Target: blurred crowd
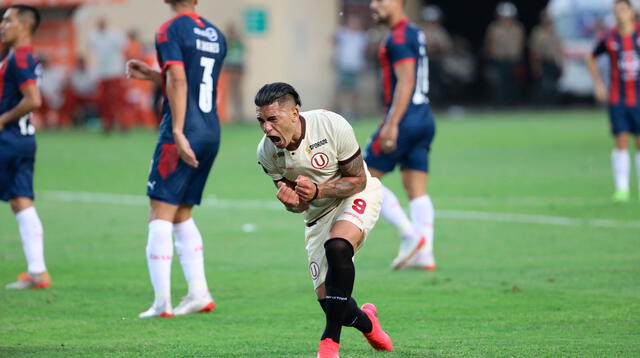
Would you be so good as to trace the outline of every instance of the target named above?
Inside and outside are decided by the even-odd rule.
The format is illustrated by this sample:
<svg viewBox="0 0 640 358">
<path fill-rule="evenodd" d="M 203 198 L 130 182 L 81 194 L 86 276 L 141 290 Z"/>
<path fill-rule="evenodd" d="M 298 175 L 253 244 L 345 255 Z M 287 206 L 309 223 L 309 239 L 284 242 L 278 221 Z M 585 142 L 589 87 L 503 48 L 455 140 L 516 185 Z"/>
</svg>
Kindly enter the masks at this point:
<svg viewBox="0 0 640 358">
<path fill-rule="evenodd" d="M 43 97 L 43 105 L 36 115 L 37 124 L 42 127 L 60 127 L 64 128 L 77 125 L 83 125 L 91 121 L 100 121 L 102 128 L 106 133 L 116 129 L 127 131 L 135 125 L 140 125 L 152 128 L 158 124 L 158 112 L 154 103 L 154 94 L 156 90 L 151 83 L 129 80 L 124 77 L 125 62 L 130 59 L 138 59 L 155 66 L 152 50 L 142 45 L 135 30 L 125 33 L 108 25 L 107 19 L 100 19 L 88 38 L 89 56 L 77 56 L 71 69 L 50 63 L 46 57 L 40 56 L 42 70 L 40 87 Z"/>
<path fill-rule="evenodd" d="M 34 123 L 40 128 L 66 128 L 74 126 L 99 126 L 106 134 L 116 129 L 125 132 L 136 126 L 155 128 L 159 125 L 161 113 L 161 88 L 148 81 L 131 80 L 125 77 L 126 60 L 135 59 L 143 61 L 158 70 L 153 44 L 143 44 L 135 30 L 123 31 L 110 25 L 106 19 L 101 18 L 92 32 L 88 36 L 88 56 L 77 55 L 71 68 L 51 63 L 44 55 L 38 57 L 42 67 L 40 86 L 43 99 L 43 106 L 34 116 Z M 228 45 L 228 52 L 223 79 L 231 108 L 231 113 L 227 113 L 226 107 L 221 109 L 224 113 L 224 117 L 242 118 L 242 79 L 245 56 L 245 47 L 234 25 L 230 25 L 226 30 Z"/>
<path fill-rule="evenodd" d="M 449 106 L 460 102 L 489 101 L 496 106 L 509 106 L 530 103 L 538 105 L 553 105 L 559 102 L 558 82 L 563 68 L 563 45 L 550 16 L 544 12 L 540 16 L 540 21 L 527 38 L 524 27 L 518 19 L 518 9 L 511 2 L 503 2 L 496 7 L 494 19 L 486 30 L 483 48 L 479 50 L 473 47 L 467 39 L 450 33 L 444 25 L 445 15 L 438 6 L 428 5 L 422 9 L 421 20 L 418 24 L 423 30 L 427 38 L 430 87 L 429 95 L 433 106 Z M 359 97 L 362 78 L 377 70 L 377 49 L 384 33 L 373 24 L 366 25 L 367 10 L 361 12 L 353 11 L 344 16 L 343 25 L 338 28 L 334 36 L 336 83 L 335 107 L 351 119 L 361 111 Z M 489 99 L 477 93 L 491 93 Z"/>
<path fill-rule="evenodd" d="M 557 105 L 561 99 L 558 84 L 563 68 L 563 44 L 551 18 L 546 12 L 540 13 L 539 23 L 528 34 L 518 17 L 518 8 L 511 2 L 502 2 L 495 8 L 495 18 L 485 30 L 484 42 L 480 47 L 459 35 L 450 33 L 446 27 L 446 14 L 436 5 L 427 5 L 422 10 L 418 25 L 422 27 L 427 38 L 429 60 L 430 98 L 434 107 L 447 107 L 459 104 L 484 104 L 488 102 L 497 107 L 502 107 L 526 104 L 543 105 Z M 135 30 L 124 31 L 110 25 L 105 18 L 99 20 L 88 38 L 86 56 L 77 56 L 71 69 L 51 63 L 46 57 L 40 56 L 43 69 L 41 83 L 44 105 L 34 118 L 35 123 L 41 127 L 63 128 L 81 125 L 92 125 L 108 132 L 115 130 L 127 131 L 136 125 L 155 129 L 160 121 L 161 89 L 148 82 L 129 80 L 124 77 L 125 62 L 130 59 L 142 60 L 157 69 L 153 44 L 143 44 Z M 375 92 L 379 87 L 375 80 L 379 77 L 378 46 L 387 32 L 372 23 L 367 0 L 359 9 L 345 8 L 342 24 L 336 29 L 333 38 L 336 87 L 333 109 L 351 119 L 376 113 L 380 105 Z M 244 121 L 243 82 L 247 50 L 240 31 L 233 23 L 224 29 L 228 44 L 228 53 L 220 80 L 219 109 L 221 120 Z"/>
</svg>

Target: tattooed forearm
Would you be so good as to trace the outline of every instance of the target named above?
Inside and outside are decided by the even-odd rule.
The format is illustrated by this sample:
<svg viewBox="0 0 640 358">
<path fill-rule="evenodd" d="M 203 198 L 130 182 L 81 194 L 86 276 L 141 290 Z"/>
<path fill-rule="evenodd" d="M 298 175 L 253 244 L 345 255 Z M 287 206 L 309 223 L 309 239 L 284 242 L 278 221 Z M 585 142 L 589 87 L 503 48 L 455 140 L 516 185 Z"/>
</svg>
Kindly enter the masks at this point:
<svg viewBox="0 0 640 358">
<path fill-rule="evenodd" d="M 363 159 L 361 154 L 344 164 L 339 164 L 339 169 L 343 177 L 334 181 L 318 185 L 320 191 L 318 197 L 321 198 L 345 198 L 362 191 L 366 186 L 366 172 L 365 172 Z"/>
</svg>

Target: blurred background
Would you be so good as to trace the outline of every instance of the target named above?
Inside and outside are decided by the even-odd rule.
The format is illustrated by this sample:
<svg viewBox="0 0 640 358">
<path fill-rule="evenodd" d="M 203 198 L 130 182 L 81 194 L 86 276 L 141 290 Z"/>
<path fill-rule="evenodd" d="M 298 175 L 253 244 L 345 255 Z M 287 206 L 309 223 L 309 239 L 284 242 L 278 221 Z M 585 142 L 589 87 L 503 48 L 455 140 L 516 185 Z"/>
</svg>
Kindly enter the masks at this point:
<svg viewBox="0 0 640 358">
<path fill-rule="evenodd" d="M 407 11 L 412 21 L 423 27 L 428 38 L 432 106 L 458 115 L 470 109 L 581 105 L 592 106 L 592 85 L 583 58 L 590 51 L 600 32 L 614 24 L 611 15 L 612 0 L 517 0 L 505 4 L 498 0 L 470 1 L 458 0 L 407 0 Z M 198 11 L 223 30 L 229 40 L 229 51 L 220 85 L 219 112 L 224 123 L 250 121 L 253 116 L 252 98 L 256 90 L 265 82 L 284 81 L 292 83 L 303 95 L 305 108 L 330 108 L 353 120 L 380 116 L 381 105 L 378 82 L 377 48 L 386 30 L 375 25 L 371 19 L 368 0 L 339 0 L 325 1 L 303 0 L 239 0 L 235 1 L 201 1 Z M 126 59 L 137 58 L 156 66 L 153 37 L 158 26 L 172 15 L 163 1 L 124 0 L 0 0 L 3 7 L 17 2 L 35 5 L 41 9 L 44 19 L 36 38 L 35 48 L 44 66 L 42 89 L 46 102 L 34 120 L 40 128 L 83 126 L 99 128 L 101 119 L 125 131 L 138 126 L 153 128 L 157 127 L 160 90 L 150 84 L 123 78 Z M 105 89 L 115 87 L 117 95 L 103 96 Z M 608 71 L 605 58 L 601 70 Z"/>
</svg>

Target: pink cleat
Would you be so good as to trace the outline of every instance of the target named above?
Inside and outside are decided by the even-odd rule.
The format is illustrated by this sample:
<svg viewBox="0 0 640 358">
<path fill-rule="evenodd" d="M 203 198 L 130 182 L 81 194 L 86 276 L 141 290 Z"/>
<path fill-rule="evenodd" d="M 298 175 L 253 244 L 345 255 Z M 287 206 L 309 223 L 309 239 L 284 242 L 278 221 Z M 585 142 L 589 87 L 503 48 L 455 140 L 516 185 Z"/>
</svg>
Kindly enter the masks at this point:
<svg viewBox="0 0 640 358">
<path fill-rule="evenodd" d="M 334 342 L 331 338 L 326 338 L 321 340 L 319 346 L 317 358 L 339 358 L 339 343 Z"/>
<path fill-rule="evenodd" d="M 372 323 L 372 331 L 369 333 L 362 333 L 368 341 L 371 346 L 376 350 L 381 351 L 389 351 L 393 350 L 393 345 L 391 340 L 388 334 L 381 328 L 377 315 L 377 309 L 375 305 L 370 303 L 366 303 L 360 309 L 367 314 Z"/>
</svg>

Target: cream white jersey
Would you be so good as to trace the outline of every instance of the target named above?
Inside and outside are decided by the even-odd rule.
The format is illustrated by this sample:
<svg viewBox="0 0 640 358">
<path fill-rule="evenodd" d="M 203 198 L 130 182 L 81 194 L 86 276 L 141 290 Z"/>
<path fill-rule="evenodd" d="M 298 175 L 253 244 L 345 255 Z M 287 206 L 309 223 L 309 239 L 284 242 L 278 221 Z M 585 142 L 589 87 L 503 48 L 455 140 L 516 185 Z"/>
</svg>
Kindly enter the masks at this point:
<svg viewBox="0 0 640 358">
<path fill-rule="evenodd" d="M 342 178 L 338 165 L 345 164 L 362 154 L 352 127 L 341 115 L 330 111 L 322 110 L 314 110 L 300 113 L 300 119 L 302 127 L 302 140 L 298 148 L 293 151 L 277 148 L 265 135 L 258 146 L 257 151 L 258 162 L 274 182 L 285 178 L 290 181 L 295 181 L 299 175 L 307 176 L 314 183 L 320 184 Z M 339 205 L 343 199 L 332 198 L 311 201 L 309 208 L 305 212 L 305 222 L 310 223 Z M 365 163 L 364 165 L 368 180 L 370 175 Z"/>
</svg>

